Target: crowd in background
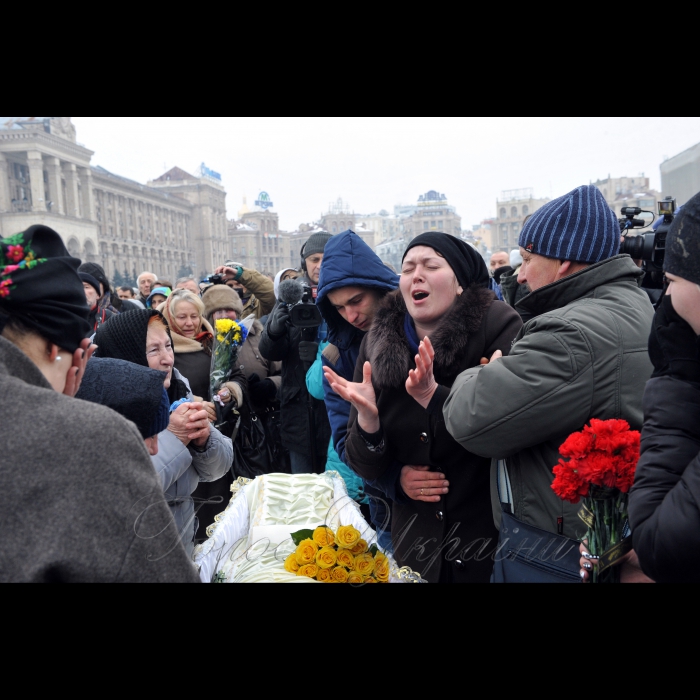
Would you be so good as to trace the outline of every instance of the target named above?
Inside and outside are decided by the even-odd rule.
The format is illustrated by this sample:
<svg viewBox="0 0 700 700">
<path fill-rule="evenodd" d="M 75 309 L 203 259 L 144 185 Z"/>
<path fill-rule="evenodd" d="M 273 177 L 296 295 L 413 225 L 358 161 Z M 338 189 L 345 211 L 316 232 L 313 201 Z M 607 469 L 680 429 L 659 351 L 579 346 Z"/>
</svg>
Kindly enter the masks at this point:
<svg viewBox="0 0 700 700">
<path fill-rule="evenodd" d="M 700 582 L 700 195 L 681 208 L 666 246 L 666 292 L 655 309 L 643 287 L 642 263 L 620 253 L 620 225 L 596 187 L 582 187 L 546 205 L 525 221 L 518 251 L 494 254 L 488 264 L 468 242 L 444 233 L 425 233 L 409 242 L 400 272 L 385 264 L 354 232 L 311 235 L 297 267 L 280 270 L 275 279 L 227 260 L 206 279 L 166 280 L 147 270 L 138 277 L 138 289 L 113 287 L 101 266 L 72 259 L 57 233 L 41 225 L 0 241 L 0 497 L 4 523 L 0 561 L 1 581 L 198 581 L 192 555 L 230 499 L 232 482 L 271 473 L 304 474 L 339 472 L 385 550 L 433 584 L 533 581 L 514 564 L 495 567 L 493 555 L 513 526 L 531 535 L 581 542 L 585 529 L 574 507 L 559 500 L 550 487 L 562 442 L 593 419 L 621 418 L 643 433 L 642 456 L 629 508 L 634 549 L 621 564 L 624 582 Z M 243 322 L 250 329 L 231 376 L 213 391 L 211 377 L 217 320 Z M 587 581 L 596 561 L 577 557 L 563 579 Z M 305 325 L 295 310 L 298 305 L 317 308 L 318 319 Z M 539 572 L 533 580 L 549 581 L 551 572 Z"/>
</svg>

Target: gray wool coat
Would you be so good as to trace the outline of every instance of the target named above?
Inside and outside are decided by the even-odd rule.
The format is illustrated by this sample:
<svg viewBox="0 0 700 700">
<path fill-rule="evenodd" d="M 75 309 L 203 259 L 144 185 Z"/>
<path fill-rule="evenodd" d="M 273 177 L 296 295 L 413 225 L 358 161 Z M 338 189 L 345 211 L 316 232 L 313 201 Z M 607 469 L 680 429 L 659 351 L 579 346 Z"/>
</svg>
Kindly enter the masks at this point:
<svg viewBox="0 0 700 700">
<path fill-rule="evenodd" d="M 0 582 L 69 583 L 198 582 L 198 576 L 183 547 L 144 442 L 134 425 L 109 409 L 61 395 L 53 390 L 34 363 L 10 342 L 0 336 Z"/>
<path fill-rule="evenodd" d="M 196 529 L 196 505 L 193 500 L 192 495 L 201 482 L 214 482 L 224 477 L 233 466 L 233 442 L 212 426 L 210 439 L 204 449 L 199 450 L 191 445 L 187 447 L 172 433 L 167 430 L 159 435 L 159 452 L 152 460 L 166 499 L 171 509 L 185 548 L 189 555 L 193 554 Z M 178 379 L 186 385 L 189 391 L 189 399 L 194 399 L 187 379 L 174 370 L 174 378 Z M 221 507 L 222 512 L 227 508 L 228 503 L 223 503 Z"/>
</svg>

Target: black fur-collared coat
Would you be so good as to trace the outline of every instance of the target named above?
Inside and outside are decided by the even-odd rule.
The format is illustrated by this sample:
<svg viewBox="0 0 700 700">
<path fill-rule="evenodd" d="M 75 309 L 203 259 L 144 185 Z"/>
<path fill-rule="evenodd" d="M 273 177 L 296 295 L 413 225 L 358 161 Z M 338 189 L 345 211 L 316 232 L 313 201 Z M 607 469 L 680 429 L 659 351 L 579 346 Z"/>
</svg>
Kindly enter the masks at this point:
<svg viewBox="0 0 700 700">
<path fill-rule="evenodd" d="M 432 583 L 489 583 L 493 568 L 492 555 L 497 546 L 498 534 L 495 528 L 491 504 L 490 475 L 491 461 L 466 452 L 448 433 L 443 416 L 443 406 L 456 379 L 465 370 L 478 366 L 482 358 L 490 358 L 498 349 L 506 355 L 523 324 L 518 313 L 503 302 L 496 301 L 493 292 L 472 286 L 459 298 L 439 329 L 430 337 L 436 351 L 434 374 L 440 386 L 428 410 L 423 409 L 407 392 L 405 386 L 410 370 L 415 368 L 415 360 L 404 331 L 407 310 L 400 291 L 390 295 L 363 344 L 357 366 L 355 380 L 361 382 L 364 363 L 370 360 L 384 440 L 378 449 L 372 448 L 359 429 L 357 411 L 351 412 L 347 451 L 352 468 L 370 483 L 400 465 L 426 466 L 445 474 L 451 485 L 449 494 L 438 505 L 417 502 L 402 496 L 403 502 L 395 504 L 392 531 L 399 566 L 408 566 Z"/>
</svg>

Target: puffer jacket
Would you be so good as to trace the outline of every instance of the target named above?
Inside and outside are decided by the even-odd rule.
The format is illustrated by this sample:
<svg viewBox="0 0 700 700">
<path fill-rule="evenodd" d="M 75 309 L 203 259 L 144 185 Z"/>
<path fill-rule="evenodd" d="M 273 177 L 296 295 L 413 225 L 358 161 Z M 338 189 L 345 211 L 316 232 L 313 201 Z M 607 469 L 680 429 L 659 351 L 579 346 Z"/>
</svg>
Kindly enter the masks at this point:
<svg viewBox="0 0 700 700">
<path fill-rule="evenodd" d="M 192 445 L 186 447 L 174 434 L 167 430 L 159 435 L 159 452 L 152 460 L 166 498 L 175 519 L 177 527 L 188 554 L 193 553 L 196 528 L 195 506 L 192 496 L 201 482 L 215 482 L 225 476 L 231 468 L 233 461 L 233 443 L 212 426 L 210 439 L 204 449 L 200 450 Z M 194 400 L 188 381 L 175 369 L 173 379 L 181 381 L 185 384 L 189 392 L 188 399 Z M 223 503 L 221 511 L 225 510 L 227 504 Z"/>
<path fill-rule="evenodd" d="M 328 325 L 330 344 L 323 353 L 323 364 L 348 381 L 353 381 L 361 346 L 366 333 L 355 328 L 340 315 L 328 298 L 329 293 L 345 287 L 357 287 L 371 289 L 383 294 L 395 291 L 399 285 L 399 277 L 382 263 L 380 259 L 358 235 L 350 230 L 333 238 L 326 246 L 319 283 L 317 304 Z M 333 436 L 333 442 L 339 459 L 344 465 L 349 465 L 345 447 L 351 406 L 332 390 L 327 380 L 323 377 L 324 398 Z M 396 475 L 389 474 L 373 483 L 358 483 L 358 490 L 369 495 L 373 525 L 379 532 L 390 519 L 387 502 L 395 499 Z M 380 532 L 380 543 L 386 549 L 391 546 L 391 532 Z M 398 471 L 404 465 L 397 465 Z"/>
<path fill-rule="evenodd" d="M 630 495 L 630 517 L 635 549 L 644 573 L 657 583 L 700 583 L 700 386 L 668 376 L 651 379 L 647 386 L 644 401 L 645 421 L 642 437 L 642 455 L 637 471 L 634 487 Z"/>
<path fill-rule="evenodd" d="M 466 450 L 492 459 L 492 497 L 495 522 L 500 526 L 502 500 L 507 503 L 508 476 L 514 517 L 542 530 L 580 540 L 586 528 L 578 517 L 578 507 L 563 503 L 552 491 L 553 468 L 560 461 L 559 449 L 571 433 L 579 431 L 592 419 L 626 419 L 634 429 L 641 429 L 643 421 L 642 401 L 645 384 L 653 373 L 647 347 L 654 311 L 646 294 L 637 286 L 641 272 L 629 256 L 622 255 L 604 261 L 532 293 L 518 304 L 518 311 L 527 311 L 535 316 L 518 335 L 509 356 L 481 368 L 468 370 L 457 379 L 443 410 L 449 432 Z M 499 473 L 497 461 L 506 458 Z M 503 487 L 499 498 L 499 481 Z"/>
</svg>

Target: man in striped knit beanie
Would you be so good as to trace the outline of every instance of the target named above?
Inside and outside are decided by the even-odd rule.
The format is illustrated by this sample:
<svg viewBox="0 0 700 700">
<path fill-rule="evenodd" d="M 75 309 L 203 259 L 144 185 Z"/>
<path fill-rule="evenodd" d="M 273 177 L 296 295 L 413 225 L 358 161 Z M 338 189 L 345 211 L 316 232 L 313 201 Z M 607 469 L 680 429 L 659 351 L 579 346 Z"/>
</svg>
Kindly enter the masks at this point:
<svg viewBox="0 0 700 700">
<path fill-rule="evenodd" d="M 518 551 L 518 538 L 525 538 L 531 548 L 543 531 L 581 541 L 587 528 L 578 516 L 578 508 L 560 500 L 552 491 L 553 469 L 560 460 L 559 449 L 569 435 L 580 430 L 593 419 L 626 419 L 635 430 L 643 427 L 642 401 L 645 385 L 653 372 L 647 349 L 654 312 L 647 294 L 638 286 L 643 273 L 628 255 L 619 255 L 620 226 L 597 187 L 584 186 L 544 206 L 529 219 L 519 239 L 523 261 L 518 280 L 533 291 L 516 305 L 533 316 L 517 337 L 508 358 L 496 354 L 485 367 L 466 371 L 456 382 L 443 412 L 448 430 L 469 452 L 493 459 L 493 507 L 497 525 L 502 526 L 500 545 Z M 545 536 L 541 550 L 530 552 L 524 561 L 502 554 L 495 557 L 495 581 L 502 582 L 581 580 L 578 546 L 565 546 L 553 572 L 551 565 L 552 548 L 547 556 Z"/>
</svg>

